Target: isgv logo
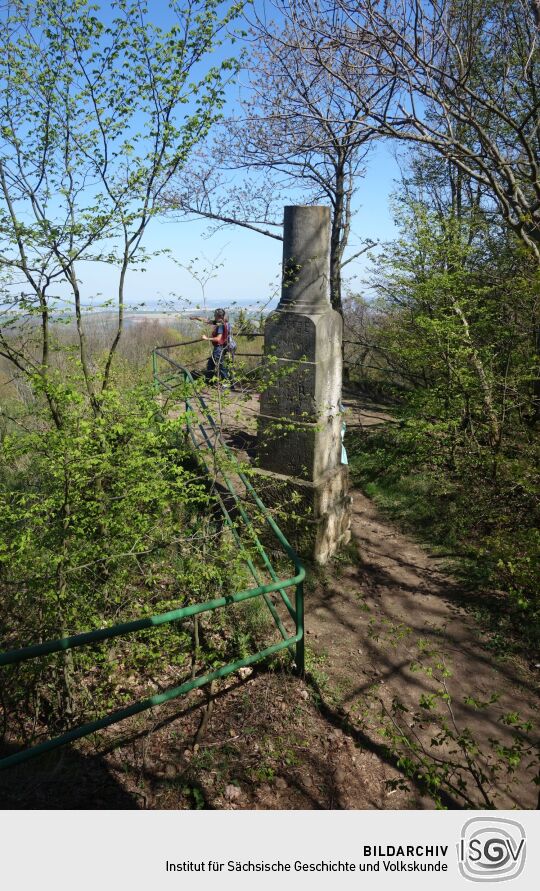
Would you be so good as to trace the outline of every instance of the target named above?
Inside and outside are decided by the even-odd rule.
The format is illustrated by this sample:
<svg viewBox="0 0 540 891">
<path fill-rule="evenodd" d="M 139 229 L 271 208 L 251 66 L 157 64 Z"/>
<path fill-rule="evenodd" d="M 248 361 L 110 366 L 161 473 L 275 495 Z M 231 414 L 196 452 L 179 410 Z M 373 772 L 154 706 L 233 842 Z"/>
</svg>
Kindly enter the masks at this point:
<svg viewBox="0 0 540 891">
<path fill-rule="evenodd" d="M 458 845 L 458 855 L 459 869 L 462 876 L 472 881 L 488 881 L 493 882 L 513 879 L 521 873 L 524 867 L 526 852 L 526 840 L 524 828 L 518 822 L 501 818 L 479 818 L 471 818 L 463 827 Z"/>
</svg>

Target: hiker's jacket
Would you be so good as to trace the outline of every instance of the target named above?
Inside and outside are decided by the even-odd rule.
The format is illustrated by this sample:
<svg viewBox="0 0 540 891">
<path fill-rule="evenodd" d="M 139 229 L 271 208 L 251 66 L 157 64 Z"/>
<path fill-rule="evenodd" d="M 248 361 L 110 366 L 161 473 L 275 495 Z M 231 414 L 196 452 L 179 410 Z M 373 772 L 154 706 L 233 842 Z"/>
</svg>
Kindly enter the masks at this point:
<svg viewBox="0 0 540 891">
<path fill-rule="evenodd" d="M 228 323 L 219 321 L 215 326 L 212 332 L 211 338 L 215 346 L 219 346 L 223 347 L 227 345 L 228 337 Z"/>
</svg>

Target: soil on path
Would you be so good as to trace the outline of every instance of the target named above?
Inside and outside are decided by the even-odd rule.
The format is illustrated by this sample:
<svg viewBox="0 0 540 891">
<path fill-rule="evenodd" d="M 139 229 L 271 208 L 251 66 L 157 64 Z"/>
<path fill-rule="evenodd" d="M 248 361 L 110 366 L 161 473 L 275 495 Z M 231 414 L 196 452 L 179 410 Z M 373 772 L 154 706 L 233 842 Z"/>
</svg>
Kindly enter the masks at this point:
<svg viewBox="0 0 540 891">
<path fill-rule="evenodd" d="M 436 732 L 420 702 L 432 703 L 443 715 L 453 736 L 468 735 L 480 751 L 474 760 L 485 776 L 479 783 L 470 770 L 461 772 L 470 801 L 480 806 L 536 808 L 539 788 L 533 782 L 538 766 L 527 769 L 530 759 L 524 758 L 514 773 L 494 767 L 498 761 L 493 740 L 510 747 L 513 743 L 512 732 L 502 719 L 509 714 L 518 714 L 521 721 L 533 724 L 526 741 L 538 746 L 538 675 L 517 660 L 496 658 L 488 640 L 468 609 L 468 590 L 447 571 L 444 559 L 432 554 L 409 536 L 400 532 L 360 490 L 353 490 L 351 529 L 352 538 L 347 557 L 336 560 L 327 567 L 319 584 L 308 594 L 306 605 L 308 646 L 319 663 L 325 698 L 346 715 L 351 732 L 363 732 L 363 744 L 380 742 L 382 724 L 397 734 L 405 730 L 412 742 L 424 747 L 429 756 L 448 755 L 455 744 L 431 745 Z M 363 429 L 394 421 L 386 406 L 377 405 L 352 391 L 344 394 L 348 429 Z M 460 794 L 443 797 L 446 806 L 467 806 Z M 408 806 L 433 806 L 430 800 L 416 797 Z M 392 710 L 392 703 L 398 703 L 408 711 Z M 394 744 L 394 754 L 408 753 Z M 414 720 L 414 714 L 423 714 L 420 724 Z M 448 778 L 457 785 L 458 772 Z M 465 761 L 462 754 L 452 760 Z"/>
<path fill-rule="evenodd" d="M 511 746 L 511 732 L 500 720 L 505 714 L 518 712 L 521 718 L 538 725 L 537 696 L 539 686 L 523 664 L 496 660 L 476 623 L 461 603 L 466 596 L 459 583 L 444 570 L 443 563 L 382 517 L 375 504 L 359 491 L 353 492 L 351 560 L 328 568 L 325 579 L 308 595 L 306 605 L 308 645 L 320 661 L 328 697 L 347 714 L 349 726 L 360 728 L 369 739 L 376 743 L 381 711 L 391 712 L 391 703 L 397 699 L 410 711 L 401 714 L 401 726 L 409 725 L 422 697 L 428 697 L 441 686 L 430 673 L 441 676 L 436 666 L 444 666 L 444 683 L 451 700 L 449 708 L 439 701 L 455 734 L 467 728 L 483 753 L 491 753 L 490 738 Z M 491 776 L 488 768 L 484 789 L 499 807 L 535 808 L 539 789 L 533 783 L 534 771 L 523 766 L 512 775 Z M 417 740 L 434 753 L 428 712 L 423 727 L 416 728 Z M 469 794 L 481 807 L 483 794 L 468 775 Z M 496 701 L 484 708 L 475 707 L 473 700 L 485 702 L 496 696 Z M 460 802 L 450 796 L 445 803 L 451 807 Z M 485 758 L 479 756 L 479 763 L 485 765 Z"/>
</svg>

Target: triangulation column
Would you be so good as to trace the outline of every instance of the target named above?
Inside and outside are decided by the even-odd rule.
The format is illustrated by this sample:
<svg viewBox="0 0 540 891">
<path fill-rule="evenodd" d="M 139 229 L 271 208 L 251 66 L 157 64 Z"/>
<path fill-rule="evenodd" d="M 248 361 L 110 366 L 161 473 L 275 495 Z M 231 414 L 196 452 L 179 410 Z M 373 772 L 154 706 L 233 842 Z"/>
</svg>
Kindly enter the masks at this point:
<svg viewBox="0 0 540 891">
<path fill-rule="evenodd" d="M 259 427 L 259 466 L 281 484 L 280 504 L 291 504 L 291 511 L 302 516 L 297 535 L 287 528 L 298 548 L 323 563 L 349 538 L 350 504 L 347 467 L 341 464 L 342 318 L 330 305 L 330 208 L 318 206 L 285 206 L 282 294 L 277 310 L 267 320 L 265 328 L 265 350 L 271 383 L 261 395 Z"/>
</svg>

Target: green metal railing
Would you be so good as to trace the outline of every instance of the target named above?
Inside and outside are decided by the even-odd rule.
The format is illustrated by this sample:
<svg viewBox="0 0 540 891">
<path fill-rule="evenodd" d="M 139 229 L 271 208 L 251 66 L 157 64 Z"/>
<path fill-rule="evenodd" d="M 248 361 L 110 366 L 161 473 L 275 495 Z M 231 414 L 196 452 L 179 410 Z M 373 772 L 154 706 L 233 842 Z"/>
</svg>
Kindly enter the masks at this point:
<svg viewBox="0 0 540 891">
<path fill-rule="evenodd" d="M 170 358 L 164 351 L 172 346 L 157 347 L 153 352 L 153 370 L 156 389 L 174 390 L 170 383 L 170 375 L 165 382 L 159 372 L 159 359 L 164 360 L 167 365 L 181 375 L 184 385 L 186 418 L 194 417 L 202 439 L 197 440 L 194 434 L 194 423 L 188 423 L 187 429 L 195 448 L 199 453 L 208 472 L 215 474 L 218 469 L 227 492 L 231 496 L 255 547 L 274 583 L 279 583 L 278 577 L 246 511 L 244 499 L 239 496 L 225 468 L 233 470 L 235 475 L 242 483 L 248 496 L 258 508 L 284 552 L 292 560 L 297 571 L 304 572 L 297 555 L 267 510 L 232 452 L 224 442 L 219 429 L 190 371 L 183 365 Z M 239 546 L 242 542 L 222 497 L 216 491 L 216 496 L 226 522 Z M 284 589 L 291 585 L 282 583 L 278 590 L 289 613 L 296 622 L 297 607 L 293 607 Z M 284 640 L 287 635 L 268 595 L 264 592 L 263 597 Z M 302 636 L 296 645 L 296 664 L 302 673 L 304 669 L 304 641 Z M 260 585 L 260 579 L 252 560 L 246 559 L 247 564 L 256 583 Z M 211 469 L 205 460 L 201 445 L 206 446 L 213 459 Z M 189 345 L 191 342 L 171 345 L 175 347 Z M 219 460 L 225 454 L 227 461 Z M 303 605 L 302 601 L 302 625 L 303 629 Z M 215 460 L 218 456 L 218 467 Z"/>
<path fill-rule="evenodd" d="M 63 652 L 179 621 L 234 604 L 261 597 L 267 606 L 282 639 L 259 651 L 169 689 L 112 712 L 105 716 L 72 729 L 58 736 L 0 759 L 0 769 L 12 767 L 29 759 L 113 725 L 125 719 L 162 704 L 284 650 L 294 650 L 296 671 L 304 672 L 304 618 L 303 585 L 305 571 L 297 555 L 257 494 L 234 455 L 223 441 L 217 425 L 189 370 L 169 357 L 165 346 L 154 350 L 152 357 L 155 392 L 179 390 L 175 381 L 180 380 L 186 415 L 186 431 L 201 462 L 214 477 L 218 476 L 221 489 L 216 488 L 214 492 L 226 524 L 239 548 L 244 549 L 242 538 L 246 535 L 272 581 L 263 583 L 253 558 L 246 552 L 245 560 L 256 587 L 164 613 L 0 653 L 0 668 L 59 652 Z M 263 519 L 284 554 L 293 564 L 294 574 L 280 580 L 260 539 L 248 509 L 248 502 L 257 507 L 258 517 Z M 294 633 L 288 633 L 272 599 L 272 594 L 279 596 L 294 624 Z M 235 521 L 225 499 L 231 500 L 241 521 Z M 231 475 L 240 481 L 246 492 L 240 497 Z M 168 375 L 160 374 L 159 361 L 166 363 Z M 294 605 L 286 592 L 289 588 L 295 588 Z"/>
</svg>

